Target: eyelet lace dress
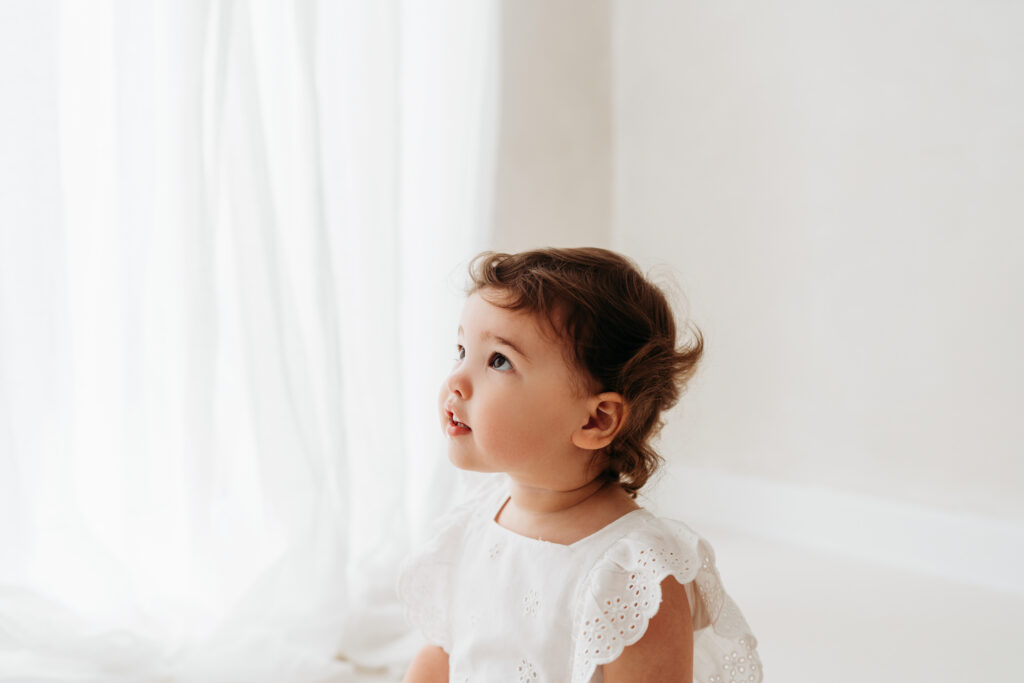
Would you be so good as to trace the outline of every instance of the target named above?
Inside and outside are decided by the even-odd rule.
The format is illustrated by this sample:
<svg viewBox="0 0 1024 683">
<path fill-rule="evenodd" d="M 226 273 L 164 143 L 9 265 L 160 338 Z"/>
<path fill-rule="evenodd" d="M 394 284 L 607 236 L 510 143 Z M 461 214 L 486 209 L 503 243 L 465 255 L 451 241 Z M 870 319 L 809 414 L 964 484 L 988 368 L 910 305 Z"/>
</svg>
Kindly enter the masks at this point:
<svg viewBox="0 0 1024 683">
<path fill-rule="evenodd" d="M 600 683 L 603 679 L 601 665 L 614 661 L 627 646 L 640 640 L 661 602 L 661 582 L 670 575 L 684 586 L 691 608 L 694 631 L 694 683 L 756 683 L 763 680 L 756 640 L 739 609 L 723 589 L 711 546 L 684 523 L 658 518 L 643 508 L 629 513 L 593 534 L 570 545 L 551 543 L 510 532 L 493 520 L 508 497 L 507 478 L 498 475 L 486 491 L 448 515 L 442 531 L 402 567 L 397 590 L 411 622 L 449 654 L 451 683 L 498 683 L 521 680 L 533 683 Z"/>
</svg>

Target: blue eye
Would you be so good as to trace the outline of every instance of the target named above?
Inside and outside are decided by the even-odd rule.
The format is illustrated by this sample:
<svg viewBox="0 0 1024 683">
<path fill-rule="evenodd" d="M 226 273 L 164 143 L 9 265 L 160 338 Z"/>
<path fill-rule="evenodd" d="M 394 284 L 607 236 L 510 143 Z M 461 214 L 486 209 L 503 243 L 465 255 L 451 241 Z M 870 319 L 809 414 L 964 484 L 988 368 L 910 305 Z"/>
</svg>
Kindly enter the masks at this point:
<svg viewBox="0 0 1024 683">
<path fill-rule="evenodd" d="M 497 370 L 504 371 L 508 371 L 513 369 L 509 360 L 502 353 L 495 353 L 490 357 L 489 366 Z"/>
</svg>

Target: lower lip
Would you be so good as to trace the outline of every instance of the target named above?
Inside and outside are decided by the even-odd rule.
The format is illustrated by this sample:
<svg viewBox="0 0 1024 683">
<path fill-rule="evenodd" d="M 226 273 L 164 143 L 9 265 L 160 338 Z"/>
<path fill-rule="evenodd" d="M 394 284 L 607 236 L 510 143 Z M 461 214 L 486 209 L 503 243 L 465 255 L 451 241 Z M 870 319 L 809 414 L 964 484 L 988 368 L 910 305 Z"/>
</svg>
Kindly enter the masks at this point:
<svg viewBox="0 0 1024 683">
<path fill-rule="evenodd" d="M 470 433 L 471 430 L 467 427 L 450 422 L 449 423 L 446 428 L 446 432 L 449 437 L 452 437 L 464 435 Z"/>
</svg>

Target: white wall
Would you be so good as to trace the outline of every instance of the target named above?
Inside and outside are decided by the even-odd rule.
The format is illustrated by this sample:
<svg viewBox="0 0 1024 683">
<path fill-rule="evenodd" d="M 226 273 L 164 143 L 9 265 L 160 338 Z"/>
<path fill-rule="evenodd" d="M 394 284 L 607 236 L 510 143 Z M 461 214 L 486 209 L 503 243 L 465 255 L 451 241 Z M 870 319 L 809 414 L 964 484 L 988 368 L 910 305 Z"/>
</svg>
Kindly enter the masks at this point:
<svg viewBox="0 0 1024 683">
<path fill-rule="evenodd" d="M 895 3 L 884 1 L 614 2 L 614 214 L 611 244 L 650 265 L 667 264 L 675 273 L 709 342 L 705 367 L 664 434 L 664 451 L 677 462 L 787 484 L 810 484 L 1020 524 L 1024 517 L 1024 130 L 1024 40 L 1024 4 L 986 0 Z"/>
<path fill-rule="evenodd" d="M 610 0 L 503 0 L 502 5 L 502 46 L 501 101 L 493 249 L 516 250 L 541 246 L 609 246 L 611 228 L 612 134 Z"/>
</svg>

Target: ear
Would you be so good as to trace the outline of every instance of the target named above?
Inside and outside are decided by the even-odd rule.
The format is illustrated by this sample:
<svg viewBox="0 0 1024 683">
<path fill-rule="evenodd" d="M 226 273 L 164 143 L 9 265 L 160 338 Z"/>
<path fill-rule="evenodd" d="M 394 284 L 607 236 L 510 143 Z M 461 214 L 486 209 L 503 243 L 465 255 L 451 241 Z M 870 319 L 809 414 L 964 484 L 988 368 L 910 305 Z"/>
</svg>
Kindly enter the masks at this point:
<svg viewBox="0 0 1024 683">
<path fill-rule="evenodd" d="M 573 433 L 572 440 L 577 447 L 587 450 L 598 450 L 610 444 L 624 425 L 628 409 L 622 396 L 614 392 L 605 392 L 591 397 L 588 401 L 588 421 Z"/>
</svg>

